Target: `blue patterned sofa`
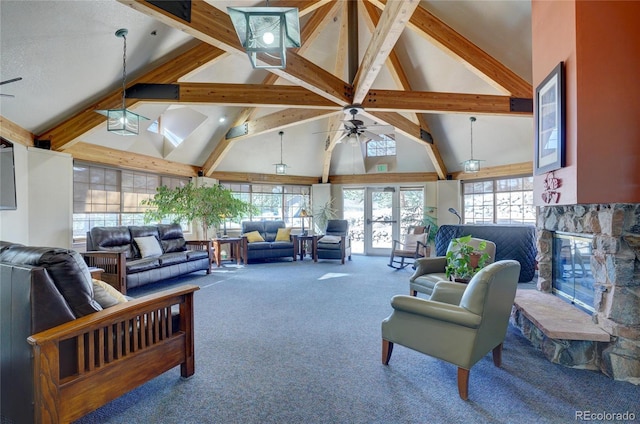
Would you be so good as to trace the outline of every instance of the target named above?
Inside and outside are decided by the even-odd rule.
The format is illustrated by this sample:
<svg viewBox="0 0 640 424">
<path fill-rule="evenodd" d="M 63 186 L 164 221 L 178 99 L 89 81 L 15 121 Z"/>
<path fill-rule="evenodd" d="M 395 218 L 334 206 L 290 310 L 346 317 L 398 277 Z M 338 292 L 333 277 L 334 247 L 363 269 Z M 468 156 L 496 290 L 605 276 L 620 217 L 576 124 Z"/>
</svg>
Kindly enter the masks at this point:
<svg viewBox="0 0 640 424">
<path fill-rule="evenodd" d="M 443 225 L 439 227 L 434 241 L 435 245 L 436 256 L 444 256 L 451 239 L 470 234 L 472 237 L 493 241 L 496 245 L 496 254 L 495 261 L 510 259 L 518 261 L 521 266 L 519 277 L 519 282 L 530 282 L 535 276 L 537 250 L 536 245 L 536 231 L 534 225 Z"/>
</svg>

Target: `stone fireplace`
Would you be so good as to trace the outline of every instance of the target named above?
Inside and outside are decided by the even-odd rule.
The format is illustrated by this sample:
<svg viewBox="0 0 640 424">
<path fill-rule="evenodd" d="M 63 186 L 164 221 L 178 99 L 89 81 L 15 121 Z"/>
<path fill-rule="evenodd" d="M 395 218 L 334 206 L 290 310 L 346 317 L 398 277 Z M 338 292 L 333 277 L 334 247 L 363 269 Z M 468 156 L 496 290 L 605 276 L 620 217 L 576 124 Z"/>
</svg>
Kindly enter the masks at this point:
<svg viewBox="0 0 640 424">
<path fill-rule="evenodd" d="M 592 240 L 589 262 L 593 289 L 593 308 L 592 321 L 612 336 L 610 343 L 601 343 L 595 354 L 598 367 L 605 374 L 615 379 L 640 384 L 640 204 L 588 204 L 584 205 L 548 206 L 540 208 L 537 220 L 538 274 L 537 289 L 549 293 L 553 292 L 554 239 L 555 234 L 585 235 Z M 558 271 L 557 259 L 556 264 L 556 275 Z"/>
</svg>

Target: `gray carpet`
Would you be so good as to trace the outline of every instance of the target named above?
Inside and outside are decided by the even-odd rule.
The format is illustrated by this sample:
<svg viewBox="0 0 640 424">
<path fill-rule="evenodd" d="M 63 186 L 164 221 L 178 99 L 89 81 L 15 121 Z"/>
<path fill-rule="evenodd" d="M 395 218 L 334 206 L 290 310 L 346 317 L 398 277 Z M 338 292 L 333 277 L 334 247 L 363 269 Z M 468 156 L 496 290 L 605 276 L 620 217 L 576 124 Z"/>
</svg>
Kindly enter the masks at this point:
<svg viewBox="0 0 640 424">
<path fill-rule="evenodd" d="M 458 398 L 455 366 L 399 346 L 395 347 L 389 366 L 381 365 L 380 323 L 391 311 L 389 300 L 395 294 L 407 294 L 410 269 L 396 271 L 386 266 L 387 258 L 354 256 L 353 261 L 341 266 L 338 261 L 271 262 L 238 267 L 225 266 L 208 277 L 201 273 L 153 286 L 153 290 L 187 282 L 201 285 L 201 290 L 196 293 L 196 374 L 184 381 L 175 368 L 81 419 L 78 423 L 444 423 L 462 422 L 483 423 L 575 423 L 576 410 L 603 413 L 632 413 L 640 420 L 640 387 L 612 380 L 597 372 L 569 369 L 549 362 L 511 325 L 504 346 L 502 369 L 495 367 L 489 354 L 471 369 L 469 402 Z"/>
</svg>

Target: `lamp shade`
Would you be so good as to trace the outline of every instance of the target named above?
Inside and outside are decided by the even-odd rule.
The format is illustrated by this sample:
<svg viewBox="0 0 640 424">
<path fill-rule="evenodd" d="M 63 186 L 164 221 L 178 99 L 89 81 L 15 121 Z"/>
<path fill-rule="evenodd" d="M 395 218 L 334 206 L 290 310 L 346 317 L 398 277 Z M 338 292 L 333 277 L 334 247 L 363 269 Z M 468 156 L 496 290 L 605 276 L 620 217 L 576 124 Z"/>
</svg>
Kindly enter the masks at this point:
<svg viewBox="0 0 640 424">
<path fill-rule="evenodd" d="M 475 173 L 479 171 L 480 169 L 480 160 L 472 159 L 470 159 L 463 162 L 464 172 L 471 173 Z"/>
<path fill-rule="evenodd" d="M 297 8 L 273 7 L 229 7 L 227 10 L 242 46 L 246 51 L 254 68 L 261 69 L 286 67 L 286 48 L 301 47 L 300 28 Z"/>
<path fill-rule="evenodd" d="M 97 112 L 107 116 L 107 131 L 123 136 L 130 135 L 137 135 L 139 132 L 140 119 L 149 119 L 145 117 L 132 112 L 124 108 L 125 109 L 120 109 L 98 110 Z"/>
</svg>

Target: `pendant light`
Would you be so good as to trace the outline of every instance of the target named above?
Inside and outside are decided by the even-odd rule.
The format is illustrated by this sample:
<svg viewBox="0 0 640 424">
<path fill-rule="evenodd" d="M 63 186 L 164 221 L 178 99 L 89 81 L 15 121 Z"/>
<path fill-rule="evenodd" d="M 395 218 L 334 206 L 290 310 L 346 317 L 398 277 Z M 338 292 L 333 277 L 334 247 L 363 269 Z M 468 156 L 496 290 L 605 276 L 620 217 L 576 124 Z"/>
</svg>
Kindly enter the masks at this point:
<svg viewBox="0 0 640 424">
<path fill-rule="evenodd" d="M 253 68 L 260 69 L 281 69 L 286 68 L 286 48 L 293 48 L 301 46 L 299 17 L 297 8 L 287 7 L 268 7 L 268 0 L 265 7 L 228 7 L 227 11 L 241 43 L 249 57 Z"/>
<path fill-rule="evenodd" d="M 275 171 L 277 175 L 285 175 L 286 173 L 287 165 L 283 161 L 283 140 L 282 140 L 284 132 L 283 131 L 279 131 L 280 139 L 280 163 L 275 164 Z"/>
<path fill-rule="evenodd" d="M 462 163 L 463 165 L 464 172 L 469 173 L 477 173 L 480 169 L 480 160 L 474 159 L 473 156 L 473 124 L 477 119 L 474 117 L 470 117 L 470 124 L 471 128 L 470 133 L 470 144 L 471 152 L 470 150 L 471 155 L 470 159 L 467 160 Z"/>
<path fill-rule="evenodd" d="M 148 120 L 148 118 L 132 112 L 126 108 L 125 98 L 126 90 L 126 37 L 128 33 L 127 29 L 123 28 L 115 32 L 116 37 L 123 38 L 124 42 L 123 55 L 122 93 L 122 107 L 118 109 L 100 110 L 95 111 L 107 116 L 107 131 L 123 136 L 132 135 L 138 135 L 140 119 Z"/>
</svg>

